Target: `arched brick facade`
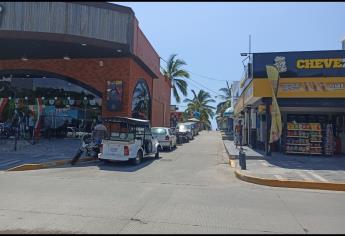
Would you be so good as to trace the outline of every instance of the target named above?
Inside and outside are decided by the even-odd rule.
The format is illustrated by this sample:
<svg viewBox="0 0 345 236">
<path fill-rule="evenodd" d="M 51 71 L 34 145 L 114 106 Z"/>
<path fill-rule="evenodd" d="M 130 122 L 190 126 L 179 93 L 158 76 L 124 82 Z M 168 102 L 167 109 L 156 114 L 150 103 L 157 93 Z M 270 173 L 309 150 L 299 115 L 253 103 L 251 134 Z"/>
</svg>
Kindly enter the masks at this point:
<svg viewBox="0 0 345 236">
<path fill-rule="evenodd" d="M 14 70 L 18 69 L 27 70 L 37 70 L 50 72 L 69 77 L 91 86 L 103 94 L 103 105 L 105 100 L 106 86 L 106 81 L 119 80 L 123 80 L 123 97 L 122 99 L 123 103 L 122 110 L 117 112 L 111 112 L 107 111 L 106 106 L 102 105 L 102 117 L 113 116 L 131 116 L 131 106 L 133 90 L 138 80 L 143 79 L 146 81 L 150 91 L 151 97 L 153 93 L 153 80 L 135 61 L 130 58 L 113 58 L 111 59 L 73 59 L 69 60 L 57 59 L 48 59 L 21 61 L 23 60 L 0 60 L 0 70 Z"/>
</svg>

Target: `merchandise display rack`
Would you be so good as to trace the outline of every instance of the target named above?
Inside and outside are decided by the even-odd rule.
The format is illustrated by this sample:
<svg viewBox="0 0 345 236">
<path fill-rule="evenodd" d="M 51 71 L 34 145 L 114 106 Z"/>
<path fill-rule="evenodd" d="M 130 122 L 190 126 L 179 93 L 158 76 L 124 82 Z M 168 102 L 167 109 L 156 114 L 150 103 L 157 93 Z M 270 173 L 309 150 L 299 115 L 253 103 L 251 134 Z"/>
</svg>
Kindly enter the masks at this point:
<svg viewBox="0 0 345 236">
<path fill-rule="evenodd" d="M 332 124 L 328 124 L 326 130 L 325 147 L 325 154 L 328 155 L 334 155 L 335 148 L 333 134 L 333 129 Z"/>
<path fill-rule="evenodd" d="M 288 123 L 287 125 L 286 148 L 286 154 L 300 154 L 321 155 L 322 153 L 322 145 L 321 124 L 319 123 Z"/>
</svg>

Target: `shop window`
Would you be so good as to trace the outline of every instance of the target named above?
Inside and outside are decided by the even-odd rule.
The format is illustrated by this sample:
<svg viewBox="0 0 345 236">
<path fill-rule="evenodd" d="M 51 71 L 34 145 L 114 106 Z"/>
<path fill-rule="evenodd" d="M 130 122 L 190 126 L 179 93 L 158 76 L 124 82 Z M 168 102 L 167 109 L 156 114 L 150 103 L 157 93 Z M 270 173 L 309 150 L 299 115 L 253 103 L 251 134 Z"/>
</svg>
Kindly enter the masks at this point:
<svg viewBox="0 0 345 236">
<path fill-rule="evenodd" d="M 40 118 L 41 127 L 45 129 L 59 129 L 60 127 L 69 126 L 85 130 L 90 131 L 95 120 L 101 115 L 101 108 L 102 102 L 101 93 L 90 86 L 73 79 L 60 76 L 52 77 L 46 77 L 42 75 L 27 75 L 25 75 L 0 76 L 0 100 L 7 102 L 1 107 L 0 113 L 1 113 L 0 121 L 5 122 L 9 122 L 13 116 L 15 108 L 24 114 L 33 113 L 36 119 Z"/>
</svg>

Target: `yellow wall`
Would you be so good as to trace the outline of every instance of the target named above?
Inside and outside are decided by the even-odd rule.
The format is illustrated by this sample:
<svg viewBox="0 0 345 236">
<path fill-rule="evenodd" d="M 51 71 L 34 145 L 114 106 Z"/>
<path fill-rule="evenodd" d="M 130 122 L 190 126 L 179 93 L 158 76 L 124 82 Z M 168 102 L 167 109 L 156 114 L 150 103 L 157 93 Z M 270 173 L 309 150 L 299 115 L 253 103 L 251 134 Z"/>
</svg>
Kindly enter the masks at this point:
<svg viewBox="0 0 345 236">
<path fill-rule="evenodd" d="M 322 78 L 319 77 L 315 78 L 281 78 L 279 81 L 279 88 L 277 97 L 282 98 L 345 98 L 345 77 L 326 77 Z M 233 113 L 237 114 L 243 109 L 245 105 L 251 104 L 260 98 L 265 97 L 272 97 L 272 92 L 271 83 L 268 79 L 262 78 L 258 78 L 252 80 L 240 97 Z"/>
<path fill-rule="evenodd" d="M 278 97 L 285 98 L 299 98 L 297 97 L 306 98 L 313 98 L 317 97 L 326 98 L 345 98 L 345 77 L 326 77 L 324 78 L 280 78 L 279 84 Z M 253 97 L 271 97 L 272 93 L 270 81 L 266 79 L 254 79 L 251 84 L 253 85 Z"/>
</svg>

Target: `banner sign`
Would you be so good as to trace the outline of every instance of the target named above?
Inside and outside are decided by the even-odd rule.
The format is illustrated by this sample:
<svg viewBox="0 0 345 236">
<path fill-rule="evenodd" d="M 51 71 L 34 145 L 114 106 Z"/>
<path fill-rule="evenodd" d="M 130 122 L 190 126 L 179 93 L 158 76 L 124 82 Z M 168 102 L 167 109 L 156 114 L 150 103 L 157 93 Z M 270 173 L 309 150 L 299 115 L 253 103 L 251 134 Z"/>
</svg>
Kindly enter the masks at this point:
<svg viewBox="0 0 345 236">
<path fill-rule="evenodd" d="M 290 83 L 281 83 L 279 87 L 280 87 L 280 92 L 310 92 L 308 91 L 315 92 L 330 92 L 339 90 L 345 92 L 345 83 L 343 82 L 337 83 L 339 82 L 333 82 L 325 81 L 327 82 L 322 82 L 312 81 L 314 82 L 310 82 Z"/>
<path fill-rule="evenodd" d="M 274 66 L 268 65 L 270 66 L 266 66 L 266 70 L 268 78 L 272 83 L 272 100 L 271 119 L 271 123 L 270 136 L 269 143 L 272 143 L 280 139 L 282 132 L 282 126 L 280 109 L 277 100 L 276 95 L 277 89 L 276 84 L 280 83 L 279 82 L 279 71 L 277 67 L 278 66 Z"/>
<path fill-rule="evenodd" d="M 123 83 L 121 80 L 118 80 L 114 81 L 107 81 L 106 100 L 106 106 L 109 112 L 110 111 L 119 111 L 122 109 L 122 105 L 123 87 Z"/>
<path fill-rule="evenodd" d="M 278 97 L 316 97 L 341 98 L 345 97 L 345 78 L 335 77 L 331 79 L 323 78 L 289 78 L 281 79 L 279 84 L 279 88 Z"/>
<path fill-rule="evenodd" d="M 312 51 L 290 52 L 264 53 L 253 53 L 253 74 L 254 78 L 267 78 L 266 65 L 275 65 L 278 69 L 280 74 L 280 78 L 313 77 L 345 77 L 345 50 L 333 50 L 329 51 Z"/>
</svg>

